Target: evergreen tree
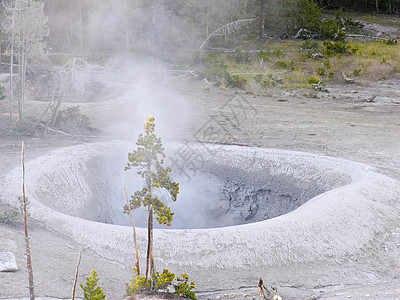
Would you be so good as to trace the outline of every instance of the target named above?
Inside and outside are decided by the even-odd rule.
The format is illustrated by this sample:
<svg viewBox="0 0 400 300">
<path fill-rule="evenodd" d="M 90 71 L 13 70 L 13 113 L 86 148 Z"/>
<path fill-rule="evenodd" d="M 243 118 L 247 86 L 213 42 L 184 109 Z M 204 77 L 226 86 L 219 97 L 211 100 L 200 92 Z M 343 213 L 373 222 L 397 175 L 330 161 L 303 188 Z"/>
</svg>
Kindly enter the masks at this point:
<svg viewBox="0 0 400 300">
<path fill-rule="evenodd" d="M 314 33 L 319 33 L 321 28 L 322 18 L 322 13 L 317 3 L 312 0 L 299 0 L 299 7 L 296 13 L 296 24 L 298 29 L 306 29 Z"/>
<path fill-rule="evenodd" d="M 144 126 L 145 134 L 140 134 L 136 143 L 137 149 L 128 154 L 128 162 L 125 171 L 133 167 L 138 169 L 137 173 L 145 180 L 145 187 L 141 190 L 137 191 L 131 197 L 129 205 L 131 209 L 135 209 L 141 206 L 147 207 L 149 211 L 148 224 L 148 244 L 146 264 L 146 272 L 145 276 L 146 280 L 151 279 L 155 272 L 153 250 L 153 214 L 156 214 L 157 221 L 162 224 L 170 225 L 174 214 L 169 207 L 162 202 L 154 193 L 158 190 L 166 190 L 171 197 L 172 201 L 176 201 L 179 190 L 179 184 L 171 180 L 169 176 L 171 168 L 167 167 L 163 167 L 165 155 L 161 140 L 155 134 L 155 118 L 149 115 Z M 127 204 L 124 208 L 124 212 L 128 213 Z"/>
<path fill-rule="evenodd" d="M 92 270 L 90 276 L 86 277 L 86 286 L 80 285 L 84 292 L 84 300 L 103 300 L 107 297 L 106 296 L 103 292 L 100 286 L 96 286 L 99 279 L 95 270 Z"/>
</svg>

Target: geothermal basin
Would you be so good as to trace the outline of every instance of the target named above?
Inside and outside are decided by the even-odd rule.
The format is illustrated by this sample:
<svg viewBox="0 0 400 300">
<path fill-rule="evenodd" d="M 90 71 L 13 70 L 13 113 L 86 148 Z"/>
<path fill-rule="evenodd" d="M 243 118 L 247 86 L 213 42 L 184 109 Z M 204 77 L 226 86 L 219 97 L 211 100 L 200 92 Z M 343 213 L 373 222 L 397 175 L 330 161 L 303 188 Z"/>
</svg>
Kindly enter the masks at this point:
<svg viewBox="0 0 400 300">
<path fill-rule="evenodd" d="M 327 260 L 337 260 L 362 253 L 364 245 L 371 243 L 376 235 L 387 230 L 387 220 L 398 218 L 400 182 L 379 173 L 370 166 L 339 159 L 300 152 L 224 145 L 194 144 L 189 145 L 199 159 L 197 168 L 187 166 L 183 168 L 173 164 L 182 145 L 176 144 L 167 146 L 166 164 L 173 165 L 173 178 L 180 183 L 181 191 L 176 202 L 169 204 L 175 213 L 172 228 L 160 227 L 154 231 L 156 264 L 158 268 L 167 267 L 171 270 L 181 269 L 188 273 L 200 270 L 205 274 L 219 270 L 239 270 L 243 268 L 269 268 L 276 266 Z M 125 200 L 122 184 L 124 178 L 130 195 L 143 185 L 133 170 L 124 171 L 128 153 L 134 145 L 119 141 L 99 143 L 89 143 L 53 151 L 26 163 L 26 187 L 31 217 L 40 220 L 47 226 L 74 239 L 102 256 L 127 265 L 133 265 L 133 241 L 129 217 L 121 213 Z M 20 181 L 20 168 L 16 168 L 6 175 L 0 188 L 3 200 L 17 207 L 18 192 L 14 188 Z M 146 211 L 135 212 L 140 255 L 144 258 L 146 247 Z"/>
</svg>

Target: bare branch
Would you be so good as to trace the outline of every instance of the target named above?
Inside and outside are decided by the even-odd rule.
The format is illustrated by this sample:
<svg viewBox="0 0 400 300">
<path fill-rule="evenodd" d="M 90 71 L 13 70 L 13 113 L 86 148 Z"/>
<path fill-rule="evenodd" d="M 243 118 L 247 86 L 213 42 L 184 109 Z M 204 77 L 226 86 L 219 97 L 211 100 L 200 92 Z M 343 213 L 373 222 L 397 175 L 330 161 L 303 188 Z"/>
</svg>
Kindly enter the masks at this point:
<svg viewBox="0 0 400 300">
<path fill-rule="evenodd" d="M 231 34 L 243 28 L 248 26 L 249 23 L 251 23 L 257 19 L 241 19 L 243 20 L 238 20 L 227 24 L 219 28 L 209 35 L 203 43 L 201 44 L 200 49 L 201 49 L 207 44 L 211 37 L 212 37 L 218 34 L 224 33 L 225 31 L 229 34 Z"/>
<path fill-rule="evenodd" d="M 75 275 L 74 280 L 73 288 L 72 292 L 72 296 L 71 300 L 74 300 L 75 298 L 75 293 L 77 281 L 79 266 L 80 264 L 82 251 L 80 251 L 77 264 L 76 267 Z"/>
</svg>

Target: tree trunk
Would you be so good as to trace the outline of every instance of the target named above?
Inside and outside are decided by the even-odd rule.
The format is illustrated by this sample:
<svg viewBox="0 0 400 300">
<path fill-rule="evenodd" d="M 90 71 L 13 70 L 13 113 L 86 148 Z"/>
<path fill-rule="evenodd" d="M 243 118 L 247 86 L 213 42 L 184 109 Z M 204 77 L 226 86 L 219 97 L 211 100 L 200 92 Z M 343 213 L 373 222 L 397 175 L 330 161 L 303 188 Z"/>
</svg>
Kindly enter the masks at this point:
<svg viewBox="0 0 400 300">
<path fill-rule="evenodd" d="M 379 13 L 379 0 L 376 0 L 376 11 L 378 15 Z"/>
<path fill-rule="evenodd" d="M 130 216 L 133 230 L 134 243 L 136 259 L 136 272 L 139 277 L 140 275 L 140 268 L 138 250 L 137 243 L 135 226 L 133 217 L 129 202 L 128 197 L 124 181 L 123 179 L 123 185 L 127 203 Z"/>
<path fill-rule="evenodd" d="M 129 1 L 127 0 L 125 0 L 124 6 L 125 10 L 125 20 L 124 24 L 125 34 L 125 49 L 128 54 L 130 51 L 130 35 L 129 24 L 130 10 Z"/>
<path fill-rule="evenodd" d="M 79 33 L 80 35 L 79 38 L 81 51 L 83 48 L 83 15 L 82 8 L 82 4 L 79 0 L 78 4 L 79 2 L 79 9 L 80 25 L 80 31 Z"/>
<path fill-rule="evenodd" d="M 72 296 L 71 300 L 74 300 L 75 298 L 75 293 L 77 280 L 79 267 L 81 259 L 81 256 L 82 252 L 79 253 L 78 261 L 76 267 L 75 275 L 74 280 L 73 288 L 72 292 Z"/>
<path fill-rule="evenodd" d="M 53 113 L 52 118 L 50 122 L 50 126 L 52 129 L 55 125 L 57 120 L 58 113 L 60 109 L 62 101 L 63 96 L 62 92 L 60 95 Z"/>
<path fill-rule="evenodd" d="M 26 249 L 27 266 L 28 272 L 29 289 L 30 295 L 30 300 L 34 300 L 35 299 L 34 290 L 33 273 L 31 261 L 31 255 L 30 250 L 28 233 L 27 224 L 27 210 L 26 206 L 25 189 L 24 179 L 25 179 L 24 155 L 24 143 L 22 142 L 21 162 L 22 168 L 22 200 L 23 216 L 24 230 Z"/>
<path fill-rule="evenodd" d="M 150 277 L 151 280 L 151 270 L 154 265 L 152 266 L 151 260 L 152 246 L 152 221 L 153 217 L 152 212 L 152 205 L 149 206 L 148 225 L 148 243 L 146 261 L 146 268 L 145 281 L 148 281 Z"/>
<path fill-rule="evenodd" d="M 22 105 L 21 101 L 22 93 L 21 89 L 22 89 L 21 85 L 22 69 L 22 44 L 21 46 L 22 40 L 22 35 L 21 28 L 19 28 L 18 33 L 18 38 L 17 42 L 18 48 L 17 57 L 18 67 L 17 88 L 17 95 L 18 99 L 17 103 L 18 109 L 18 121 L 21 125 L 22 122 L 21 120 L 22 110 Z M 18 18 L 20 19 L 21 18 L 20 14 L 18 14 Z M 21 21 L 19 19 L 17 23 Z"/>
<path fill-rule="evenodd" d="M 266 0 L 260 0 L 260 37 L 263 38 L 265 34 L 265 12 Z"/>
<path fill-rule="evenodd" d="M 23 61 L 22 80 L 22 87 L 21 92 L 22 92 L 21 96 L 22 110 L 21 122 L 23 122 L 25 118 L 25 85 L 26 81 L 27 63 L 27 55 L 25 52 L 23 55 Z M 26 46 L 25 47 L 26 49 Z"/>
<path fill-rule="evenodd" d="M 151 204 L 149 209 L 148 226 L 148 233 L 149 237 L 148 246 L 148 260 L 146 263 L 146 275 L 148 270 L 151 279 L 151 276 L 155 274 L 154 260 L 153 249 L 153 219 L 152 206 Z M 146 179 L 147 188 L 150 194 L 151 197 L 152 194 L 152 189 L 151 170 L 151 166 L 150 164 L 147 168 Z M 149 271 L 148 269 L 149 266 Z"/>
<path fill-rule="evenodd" d="M 9 111 L 10 115 L 9 119 L 11 125 L 12 122 L 13 114 L 13 74 L 14 56 L 14 52 L 15 34 L 13 30 L 11 41 L 11 50 L 10 55 L 11 53 L 10 62 L 10 93 L 9 106 L 10 104 Z M 13 21 L 13 25 L 12 26 L 14 27 L 14 18 Z"/>
<path fill-rule="evenodd" d="M 153 220 L 152 205 L 151 208 L 149 223 L 149 243 L 150 261 L 150 275 L 153 280 L 153 276 L 155 273 L 154 259 L 153 248 Z M 153 291 L 155 290 L 154 282 L 155 281 L 151 280 L 151 285 L 150 290 Z"/>
<path fill-rule="evenodd" d="M 78 1 L 79 5 L 79 9 L 80 27 L 79 37 L 81 50 L 87 49 L 89 44 L 88 40 L 88 36 L 87 32 L 88 28 L 87 29 L 88 23 L 88 5 L 85 0 L 80 0 Z"/>
</svg>

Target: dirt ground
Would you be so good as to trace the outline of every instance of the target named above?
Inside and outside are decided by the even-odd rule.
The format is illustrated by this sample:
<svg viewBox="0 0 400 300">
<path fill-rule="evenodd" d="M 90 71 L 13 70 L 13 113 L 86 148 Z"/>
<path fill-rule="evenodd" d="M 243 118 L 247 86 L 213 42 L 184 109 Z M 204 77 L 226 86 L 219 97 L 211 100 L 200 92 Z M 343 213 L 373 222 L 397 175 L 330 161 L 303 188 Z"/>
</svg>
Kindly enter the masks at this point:
<svg viewBox="0 0 400 300">
<path fill-rule="evenodd" d="M 91 119 L 92 126 L 102 131 L 104 135 L 97 137 L 76 137 L 50 136 L 44 139 L 39 137 L 11 137 L 4 134 L 0 137 L 0 178 L 12 169 L 19 166 L 21 141 L 25 141 L 26 161 L 51 150 L 66 146 L 124 136 L 135 138 L 131 128 L 143 123 L 142 115 L 153 109 L 161 110 L 157 119 L 173 131 L 160 128 L 161 135 L 167 140 L 205 140 L 198 133 L 210 121 L 217 119 L 227 130 L 213 136 L 211 142 L 301 151 L 341 158 L 364 163 L 376 167 L 378 171 L 396 179 L 400 180 L 400 78 L 380 82 L 347 84 L 327 86 L 329 92 L 321 92 L 308 89 L 296 89 L 291 91 L 276 89 L 261 90 L 252 88 L 250 93 L 234 89 L 222 90 L 190 76 L 182 77 L 167 76 L 162 72 L 156 71 L 134 86 L 155 87 L 151 94 L 159 97 L 148 105 L 129 101 L 129 79 L 120 80 L 128 96 L 114 98 L 108 94 L 98 101 L 80 104 L 81 111 Z M 90 270 L 95 268 L 100 277 L 100 284 L 110 299 L 123 299 L 126 284 L 132 276 L 131 267 L 100 257 L 89 249 L 83 249 L 79 243 L 57 232 L 35 220 L 31 220 L 30 232 L 36 292 L 39 297 L 70 298 L 78 253 L 83 250 L 82 261 L 79 272 L 79 283 L 83 283 Z M 343 282 L 339 279 L 328 286 L 320 286 L 315 281 L 302 286 L 295 283 L 280 285 L 280 294 L 286 299 L 369 299 L 373 298 L 400 299 L 400 281 L 395 270 L 381 270 L 372 263 L 362 271 L 371 275 L 368 282 Z M 0 299 L 28 297 L 24 251 L 24 239 L 22 225 L 15 227 L 0 225 L 0 251 L 11 251 L 15 253 L 20 271 L 12 273 L 0 273 Z M 209 288 L 198 291 L 198 299 L 255 299 L 259 297 L 257 292 L 258 274 L 248 274 L 254 277 L 254 284 L 241 287 L 235 290 L 217 290 L 210 284 Z M 347 265 L 332 267 L 317 264 L 305 266 L 293 271 L 307 276 L 304 270 L 316 269 L 320 274 L 336 272 L 353 272 L 350 260 Z M 43 104 L 30 100 L 28 112 L 33 114 L 43 108 Z M 0 101 L 0 115 L 4 117 L 8 110 L 7 103 Z M 12 208 L 0 201 L 0 214 Z M 78 296 L 83 296 L 78 287 Z"/>
</svg>

